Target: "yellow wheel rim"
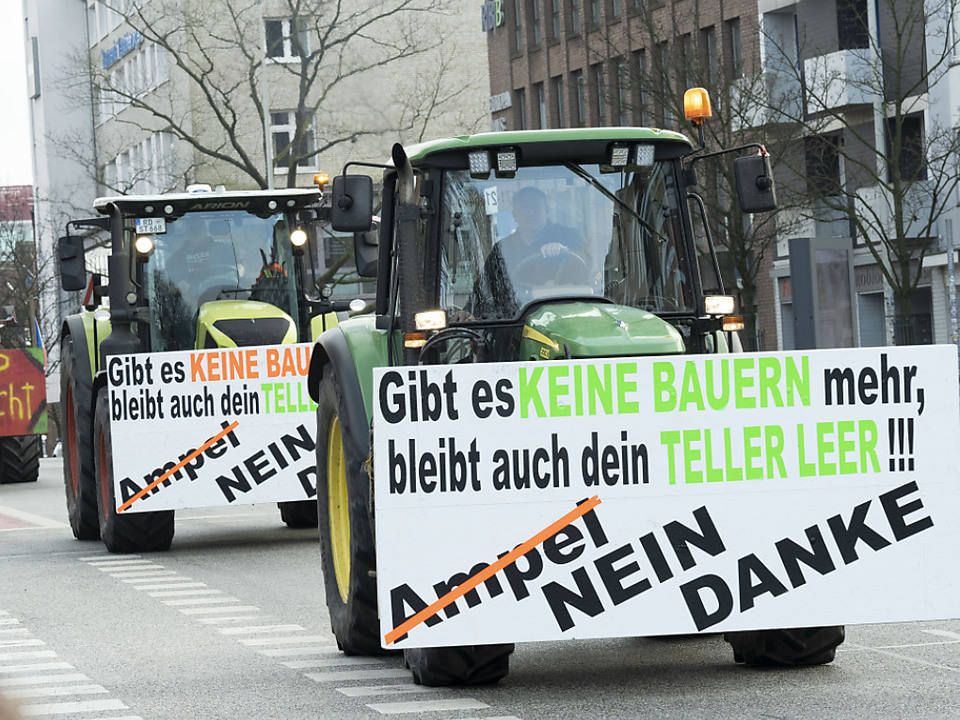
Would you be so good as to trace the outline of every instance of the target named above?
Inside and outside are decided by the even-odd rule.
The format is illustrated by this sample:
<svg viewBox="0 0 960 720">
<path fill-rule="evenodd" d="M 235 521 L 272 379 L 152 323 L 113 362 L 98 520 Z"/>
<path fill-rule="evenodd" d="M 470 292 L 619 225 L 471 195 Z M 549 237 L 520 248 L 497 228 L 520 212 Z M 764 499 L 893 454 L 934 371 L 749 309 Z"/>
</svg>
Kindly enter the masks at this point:
<svg viewBox="0 0 960 720">
<path fill-rule="evenodd" d="M 339 418 L 333 416 L 328 436 L 327 477 L 330 537 L 334 572 L 340 596 L 344 604 L 348 600 L 350 584 L 350 538 L 349 499 L 347 486 L 346 469 Z"/>
</svg>

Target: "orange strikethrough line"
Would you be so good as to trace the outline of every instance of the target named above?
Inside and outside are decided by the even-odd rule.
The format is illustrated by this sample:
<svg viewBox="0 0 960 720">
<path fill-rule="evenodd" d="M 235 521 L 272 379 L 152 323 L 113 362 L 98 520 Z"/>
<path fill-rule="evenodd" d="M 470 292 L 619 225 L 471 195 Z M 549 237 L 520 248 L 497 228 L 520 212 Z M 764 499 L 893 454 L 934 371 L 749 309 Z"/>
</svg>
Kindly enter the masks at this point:
<svg viewBox="0 0 960 720">
<path fill-rule="evenodd" d="M 238 426 L 238 421 L 235 421 L 220 432 L 208 440 L 200 447 L 185 457 L 177 464 L 135 495 L 129 499 L 118 508 L 118 512 L 123 512 L 133 504 L 136 500 L 140 499 L 170 476 L 178 471 L 195 458 Z"/>
<path fill-rule="evenodd" d="M 483 569 L 427 607 L 417 613 L 385 635 L 386 644 L 390 644 L 406 634 L 412 629 L 478 586 L 544 541 L 600 504 L 599 496 L 593 496 L 511 551 L 498 559 L 495 563 Z"/>
</svg>

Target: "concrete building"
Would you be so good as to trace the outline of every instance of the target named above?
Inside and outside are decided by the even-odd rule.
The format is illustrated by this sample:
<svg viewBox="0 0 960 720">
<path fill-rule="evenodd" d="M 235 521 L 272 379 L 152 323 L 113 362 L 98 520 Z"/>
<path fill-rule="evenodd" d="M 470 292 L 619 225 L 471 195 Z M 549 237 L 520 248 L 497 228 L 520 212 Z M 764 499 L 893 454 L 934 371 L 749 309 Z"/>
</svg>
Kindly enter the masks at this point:
<svg viewBox="0 0 960 720">
<path fill-rule="evenodd" d="M 732 130 L 777 135 L 789 130 L 780 150 L 788 161 L 777 175 L 782 197 L 793 196 L 777 216 L 777 234 L 757 280 L 758 348 L 770 350 L 810 346 L 811 323 L 797 317 L 790 265 L 790 243 L 803 241 L 833 262 L 823 262 L 806 293 L 821 329 L 820 343 L 869 346 L 903 342 L 956 342 L 956 304 L 951 265 L 957 214 L 956 164 L 945 161 L 938 170 L 920 151 L 954 131 L 960 103 L 960 49 L 951 4 L 912 0 L 841 0 L 645 3 L 640 0 L 504 0 L 485 4 L 481 21 L 488 38 L 491 86 L 491 125 L 494 130 L 552 127 L 650 125 L 690 132 L 663 99 L 695 83 L 707 86 L 728 115 L 740 108 Z M 909 315 L 894 329 L 892 292 L 867 244 L 878 246 L 881 228 L 890 229 L 895 202 L 883 164 L 890 153 L 894 72 L 916 88 L 902 97 L 904 152 L 897 167 L 919 172 L 909 194 L 921 219 L 926 211 L 932 222 L 907 222 L 908 244 L 926 254 Z M 850 214 L 802 200 L 813 182 L 833 182 L 857 218 L 868 218 L 871 209 L 884 208 L 870 227 L 857 226 Z M 934 185 L 950 195 L 932 216 L 922 198 Z M 895 28 L 909 11 L 915 23 L 908 38 Z M 907 50 L 896 58 L 899 38 Z M 857 168 L 882 168 L 875 173 L 858 172 Z M 839 261 L 849 272 L 836 273 Z"/>
</svg>

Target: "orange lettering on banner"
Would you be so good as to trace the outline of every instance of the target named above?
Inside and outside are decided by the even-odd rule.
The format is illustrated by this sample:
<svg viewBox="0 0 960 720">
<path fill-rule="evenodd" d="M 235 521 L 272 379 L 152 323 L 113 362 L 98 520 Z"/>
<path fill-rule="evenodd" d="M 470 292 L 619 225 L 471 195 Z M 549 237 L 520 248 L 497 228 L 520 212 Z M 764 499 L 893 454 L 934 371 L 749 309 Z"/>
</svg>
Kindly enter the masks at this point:
<svg viewBox="0 0 960 720">
<path fill-rule="evenodd" d="M 291 346 L 280 348 L 271 348 L 266 351 L 267 371 L 267 378 L 306 376 L 309 370 L 311 347 L 307 346 Z"/>
<path fill-rule="evenodd" d="M 257 353 L 255 347 L 243 350 L 225 350 L 200 352 L 191 354 L 191 381 L 211 382 L 227 380 L 248 379 L 256 379 L 260 378 Z"/>
</svg>

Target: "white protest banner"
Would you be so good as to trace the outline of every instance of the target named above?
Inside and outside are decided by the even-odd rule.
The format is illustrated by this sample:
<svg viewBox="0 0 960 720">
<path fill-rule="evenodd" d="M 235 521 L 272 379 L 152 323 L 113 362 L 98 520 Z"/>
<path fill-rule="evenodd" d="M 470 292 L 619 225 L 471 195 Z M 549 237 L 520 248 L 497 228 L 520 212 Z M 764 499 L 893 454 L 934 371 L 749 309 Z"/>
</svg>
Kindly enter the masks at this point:
<svg viewBox="0 0 960 720">
<path fill-rule="evenodd" d="M 955 548 L 960 546 L 960 420 L 956 349 L 950 345 L 731 355 L 664 357 L 382 369 L 374 374 L 377 568 L 381 634 L 385 646 L 434 646 L 960 618 L 960 579 Z"/>
<path fill-rule="evenodd" d="M 111 356 L 107 360 L 115 494 L 121 512 L 142 512 L 171 509 L 314 499 L 316 479 L 315 459 L 316 405 L 308 396 L 306 381 L 313 344 L 298 344 Z"/>
</svg>

